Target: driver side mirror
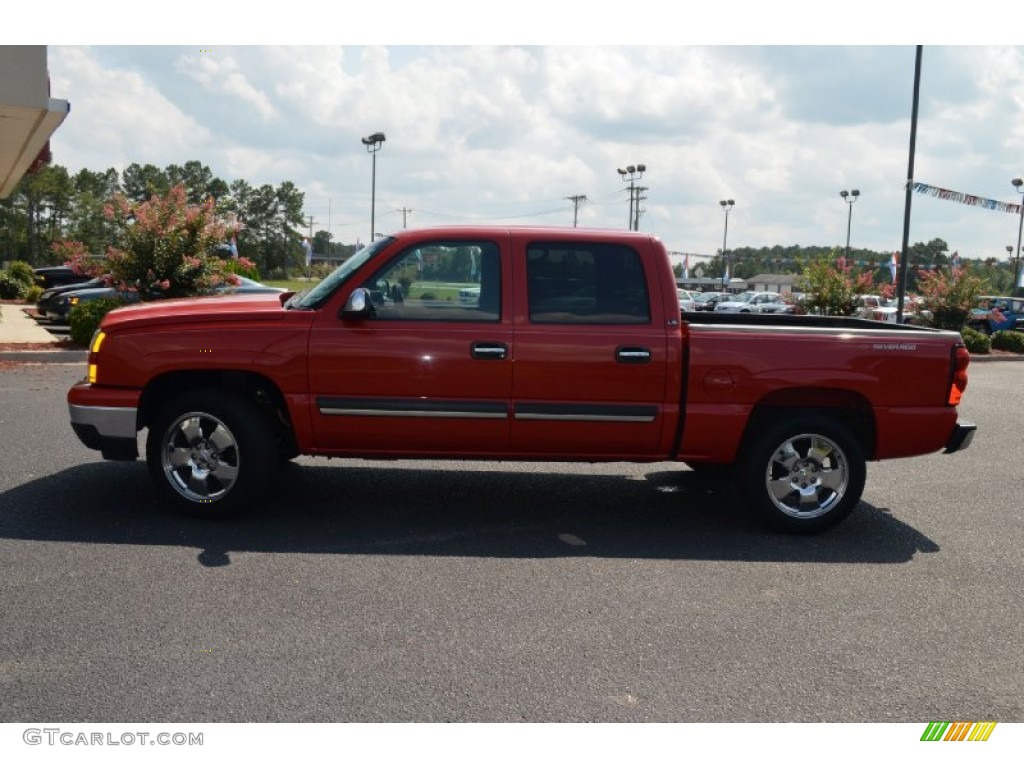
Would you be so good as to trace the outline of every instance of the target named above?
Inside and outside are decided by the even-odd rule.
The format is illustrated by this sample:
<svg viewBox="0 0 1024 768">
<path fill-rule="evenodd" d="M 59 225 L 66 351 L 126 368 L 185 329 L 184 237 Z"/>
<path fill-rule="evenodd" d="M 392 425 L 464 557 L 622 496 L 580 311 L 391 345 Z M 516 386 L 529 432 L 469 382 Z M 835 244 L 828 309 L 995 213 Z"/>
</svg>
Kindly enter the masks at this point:
<svg viewBox="0 0 1024 768">
<path fill-rule="evenodd" d="M 341 318 L 349 320 L 362 319 L 366 319 L 372 317 L 374 313 L 374 309 L 368 291 L 364 288 L 359 287 L 353 290 L 352 294 L 348 298 L 343 307 L 340 313 Z"/>
</svg>

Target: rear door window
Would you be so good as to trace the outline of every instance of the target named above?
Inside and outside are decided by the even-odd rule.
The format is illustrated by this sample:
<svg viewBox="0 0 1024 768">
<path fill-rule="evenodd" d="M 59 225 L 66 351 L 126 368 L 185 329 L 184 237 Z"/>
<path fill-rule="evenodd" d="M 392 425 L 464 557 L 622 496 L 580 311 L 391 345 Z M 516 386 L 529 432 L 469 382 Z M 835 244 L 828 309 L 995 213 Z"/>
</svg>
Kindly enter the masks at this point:
<svg viewBox="0 0 1024 768">
<path fill-rule="evenodd" d="M 628 246 L 617 244 L 539 242 L 530 244 L 527 250 L 528 307 L 530 322 L 540 324 L 601 324 L 628 325 L 649 324 L 651 320 L 650 300 L 640 254 Z"/>
</svg>

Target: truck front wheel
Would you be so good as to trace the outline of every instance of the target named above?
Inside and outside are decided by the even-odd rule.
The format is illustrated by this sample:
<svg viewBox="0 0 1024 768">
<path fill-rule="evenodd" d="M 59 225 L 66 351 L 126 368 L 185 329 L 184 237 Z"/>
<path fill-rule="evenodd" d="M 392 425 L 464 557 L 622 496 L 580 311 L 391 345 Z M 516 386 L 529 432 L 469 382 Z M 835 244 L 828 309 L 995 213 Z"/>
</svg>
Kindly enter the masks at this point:
<svg viewBox="0 0 1024 768">
<path fill-rule="evenodd" d="M 165 497 L 188 514 L 205 517 L 222 517 L 238 513 L 263 490 L 276 465 L 273 430 L 262 412 L 255 404 L 218 390 L 205 390 L 185 393 L 167 405 L 160 413 L 150 428 L 147 440 L 147 463 L 151 476 Z"/>
<path fill-rule="evenodd" d="M 838 420 L 825 415 L 814 417 L 796 417 L 791 420 L 778 420 L 754 437 L 741 458 L 742 492 L 753 511 L 773 529 L 794 533 L 816 533 L 836 525 L 848 516 L 862 496 L 866 475 L 866 465 L 862 448 L 852 433 Z"/>
</svg>

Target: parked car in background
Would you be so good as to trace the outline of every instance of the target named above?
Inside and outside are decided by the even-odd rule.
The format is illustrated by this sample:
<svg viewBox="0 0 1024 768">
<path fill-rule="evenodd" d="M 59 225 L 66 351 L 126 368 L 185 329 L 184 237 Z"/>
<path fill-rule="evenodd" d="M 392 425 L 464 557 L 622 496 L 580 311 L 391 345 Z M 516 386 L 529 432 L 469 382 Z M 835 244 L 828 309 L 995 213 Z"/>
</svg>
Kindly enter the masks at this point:
<svg viewBox="0 0 1024 768">
<path fill-rule="evenodd" d="M 471 306 L 475 307 L 479 305 L 481 290 L 480 286 L 471 286 L 459 289 L 458 298 L 460 305 L 467 306 Z"/>
<path fill-rule="evenodd" d="M 895 322 L 897 306 L 895 301 L 879 295 L 873 295 L 864 294 L 856 297 L 856 306 L 854 310 L 854 316 L 885 322 Z"/>
<path fill-rule="evenodd" d="M 47 317 L 50 310 L 55 307 L 61 296 L 66 292 L 78 290 L 104 287 L 104 277 L 99 277 L 83 280 L 83 275 L 78 275 L 79 282 L 55 286 L 47 289 L 40 295 L 36 305 L 38 316 Z"/>
<path fill-rule="evenodd" d="M 138 294 L 134 292 L 122 292 L 109 286 L 70 290 L 60 294 L 47 310 L 46 317 L 53 322 L 62 324 L 67 323 L 70 310 L 79 304 L 105 298 L 120 297 L 127 303 L 138 302 Z M 239 285 L 224 285 L 217 289 L 217 295 L 257 293 L 284 293 L 286 289 L 268 286 L 253 280 L 239 276 Z"/>
<path fill-rule="evenodd" d="M 787 300 L 786 296 L 781 296 L 777 302 L 764 302 L 759 305 L 761 313 L 774 314 L 795 314 L 797 308 L 795 299 Z"/>
<path fill-rule="evenodd" d="M 681 288 L 677 288 L 677 293 L 679 300 L 681 311 L 688 312 L 696 311 L 695 303 L 696 293 Z"/>
<path fill-rule="evenodd" d="M 725 292 L 713 291 L 698 293 L 694 298 L 694 307 L 695 311 L 712 311 L 718 302 L 728 300 L 731 295 Z"/>
<path fill-rule="evenodd" d="M 87 278 L 81 274 L 74 271 L 71 267 L 65 266 L 55 266 L 51 267 L 42 267 L 34 269 L 36 284 L 46 290 L 56 287 L 84 282 Z"/>
<path fill-rule="evenodd" d="M 1003 330 L 1024 330 L 1024 298 L 996 296 L 981 296 L 977 307 L 971 311 L 967 322 L 968 326 L 987 334 Z"/>
<path fill-rule="evenodd" d="M 714 307 L 714 312 L 761 312 L 764 305 L 777 305 L 782 299 L 781 294 L 774 292 L 761 292 L 747 291 L 736 295 L 728 300 L 719 302 Z"/>
</svg>

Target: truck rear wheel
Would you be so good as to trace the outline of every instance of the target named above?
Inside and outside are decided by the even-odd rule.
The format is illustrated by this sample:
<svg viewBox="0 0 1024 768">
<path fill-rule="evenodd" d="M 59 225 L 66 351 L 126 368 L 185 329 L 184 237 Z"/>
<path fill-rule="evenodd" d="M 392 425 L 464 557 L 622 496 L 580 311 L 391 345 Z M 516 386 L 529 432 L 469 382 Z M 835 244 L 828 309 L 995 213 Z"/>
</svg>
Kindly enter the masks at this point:
<svg viewBox="0 0 1024 768">
<path fill-rule="evenodd" d="M 740 470 L 742 482 L 741 491 L 753 511 L 772 528 L 790 533 L 816 533 L 836 525 L 848 516 L 860 499 L 866 479 L 866 464 L 862 447 L 848 428 L 835 418 L 824 416 L 796 416 L 791 420 L 776 420 L 754 437 L 742 456 Z"/>
<path fill-rule="evenodd" d="M 203 390 L 183 394 L 164 407 L 150 428 L 146 447 L 148 468 L 153 479 L 164 496 L 188 514 L 205 517 L 224 517 L 238 513 L 264 489 L 277 464 L 273 430 L 262 412 L 255 404 L 219 390 Z"/>
</svg>

